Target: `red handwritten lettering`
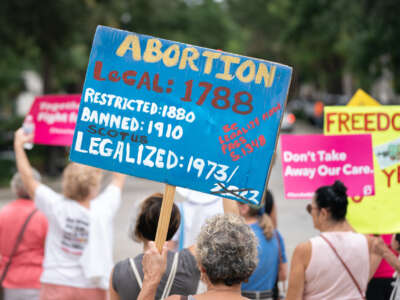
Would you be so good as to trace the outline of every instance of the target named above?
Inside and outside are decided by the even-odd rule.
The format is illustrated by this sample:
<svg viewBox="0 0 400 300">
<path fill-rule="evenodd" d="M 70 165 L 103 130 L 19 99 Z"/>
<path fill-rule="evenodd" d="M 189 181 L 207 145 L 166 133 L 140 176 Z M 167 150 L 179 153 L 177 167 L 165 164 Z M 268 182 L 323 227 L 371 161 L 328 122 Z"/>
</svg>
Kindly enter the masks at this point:
<svg viewBox="0 0 400 300">
<path fill-rule="evenodd" d="M 118 71 L 111 71 L 108 75 L 108 79 L 113 82 L 118 82 L 120 79 L 121 78 L 117 75 L 119 74 Z"/>
<path fill-rule="evenodd" d="M 94 78 L 99 81 L 103 81 L 107 79 L 101 77 L 102 65 L 103 65 L 101 61 L 96 61 L 95 65 L 94 74 Z"/>
<path fill-rule="evenodd" d="M 360 113 L 355 113 L 352 115 L 352 119 L 351 121 L 352 125 L 352 129 L 355 130 L 362 130 L 362 127 L 356 127 L 357 123 L 361 120 L 357 119 L 357 117 L 361 117 L 363 115 Z"/>
<path fill-rule="evenodd" d="M 362 196 L 353 196 L 355 197 L 351 197 L 351 200 L 355 203 L 361 203 L 364 197 Z"/>
<path fill-rule="evenodd" d="M 382 170 L 382 172 L 386 175 L 387 179 L 387 187 L 390 188 L 391 186 L 391 178 L 395 171 L 395 169 L 393 169 L 389 172 L 385 171 L 387 170 Z"/>
<path fill-rule="evenodd" d="M 159 79 L 159 75 L 158 73 L 154 75 L 153 84 L 153 91 L 160 93 L 164 92 L 163 91 L 163 88 L 158 85 Z"/>
<path fill-rule="evenodd" d="M 130 85 L 134 85 L 136 81 L 135 79 L 129 78 L 130 77 L 135 77 L 137 74 L 137 72 L 132 70 L 128 70 L 123 73 L 123 80 L 125 84 Z"/>
<path fill-rule="evenodd" d="M 377 123 L 378 131 L 386 131 L 389 127 L 390 123 L 390 119 L 388 115 L 389 114 L 383 113 L 379 113 L 377 114 L 377 118 L 378 122 Z M 383 116 L 386 120 L 386 126 L 381 125 L 383 124 L 382 120 Z"/>
<path fill-rule="evenodd" d="M 395 113 L 392 117 L 392 125 L 393 129 L 397 130 L 395 131 L 400 131 L 400 126 L 396 127 L 396 118 L 400 117 L 400 113 Z"/>
<path fill-rule="evenodd" d="M 339 126 L 339 132 L 343 131 L 342 130 L 342 124 L 346 129 L 346 131 L 349 131 L 349 129 L 347 125 L 348 120 L 349 122 L 349 118 L 350 118 L 348 113 L 339 113 L 339 121 L 338 119 L 339 123 L 338 122 Z"/>
<path fill-rule="evenodd" d="M 337 115 L 337 113 L 327 113 L 326 116 L 326 128 L 327 132 L 330 132 L 330 125 L 334 123 L 334 120 L 331 119 L 332 116 Z"/>
<path fill-rule="evenodd" d="M 373 120 L 372 120 L 368 117 L 370 117 L 374 115 L 374 113 L 365 113 L 364 116 L 364 130 L 367 131 L 375 131 L 376 129 L 372 127 L 372 128 L 367 125 L 372 124 L 373 124 Z"/>
</svg>

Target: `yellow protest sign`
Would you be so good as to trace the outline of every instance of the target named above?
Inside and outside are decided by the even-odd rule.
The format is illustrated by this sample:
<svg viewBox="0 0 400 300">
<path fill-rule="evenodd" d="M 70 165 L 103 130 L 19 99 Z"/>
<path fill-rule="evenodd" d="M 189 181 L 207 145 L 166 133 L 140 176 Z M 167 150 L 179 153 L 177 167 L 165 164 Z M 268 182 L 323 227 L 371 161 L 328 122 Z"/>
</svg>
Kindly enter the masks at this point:
<svg viewBox="0 0 400 300">
<path fill-rule="evenodd" d="M 361 89 L 358 89 L 357 91 L 350 100 L 347 105 L 348 106 L 380 106 L 381 104 L 376 100 L 369 95 Z"/>
<path fill-rule="evenodd" d="M 349 198 L 349 204 L 347 218 L 350 223 L 358 232 L 379 234 L 400 232 L 400 106 L 333 106 L 331 107 L 325 107 L 324 129 L 324 133 L 328 135 L 355 134 L 371 133 L 373 147 L 375 182 L 375 195 L 366 197 Z"/>
</svg>

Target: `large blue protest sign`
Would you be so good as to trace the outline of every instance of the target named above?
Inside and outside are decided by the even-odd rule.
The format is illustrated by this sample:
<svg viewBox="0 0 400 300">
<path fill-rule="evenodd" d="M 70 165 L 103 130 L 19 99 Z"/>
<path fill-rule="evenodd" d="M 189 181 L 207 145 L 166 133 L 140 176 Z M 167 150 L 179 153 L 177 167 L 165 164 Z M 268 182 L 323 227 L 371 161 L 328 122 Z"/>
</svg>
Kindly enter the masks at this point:
<svg viewBox="0 0 400 300">
<path fill-rule="evenodd" d="M 241 201 L 259 204 L 265 188 L 291 78 L 291 68 L 284 65 L 143 35 L 99 26 L 96 31 L 89 62 L 70 157 L 74 161 L 102 168 L 204 192 L 217 194 Z"/>
</svg>

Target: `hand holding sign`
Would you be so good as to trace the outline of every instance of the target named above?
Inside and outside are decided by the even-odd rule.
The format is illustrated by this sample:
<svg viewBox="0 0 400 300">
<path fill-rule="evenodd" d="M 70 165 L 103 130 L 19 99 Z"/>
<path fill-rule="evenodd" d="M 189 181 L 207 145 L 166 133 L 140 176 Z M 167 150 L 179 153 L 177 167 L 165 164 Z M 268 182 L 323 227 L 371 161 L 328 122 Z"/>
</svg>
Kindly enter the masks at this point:
<svg viewBox="0 0 400 300">
<path fill-rule="evenodd" d="M 33 141 L 33 133 L 27 134 L 25 133 L 23 128 L 21 128 L 17 130 L 14 135 L 14 144 L 17 148 L 21 148 L 24 145 Z"/>
</svg>

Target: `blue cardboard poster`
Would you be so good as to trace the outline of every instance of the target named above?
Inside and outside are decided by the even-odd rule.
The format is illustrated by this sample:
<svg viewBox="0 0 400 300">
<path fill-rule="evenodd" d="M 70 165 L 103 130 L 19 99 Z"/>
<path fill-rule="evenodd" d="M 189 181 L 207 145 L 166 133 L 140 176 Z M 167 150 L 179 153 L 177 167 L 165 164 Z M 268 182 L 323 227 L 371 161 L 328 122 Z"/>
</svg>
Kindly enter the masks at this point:
<svg viewBox="0 0 400 300">
<path fill-rule="evenodd" d="M 72 161 L 169 184 L 259 205 L 266 185 L 277 140 L 281 120 L 284 110 L 292 71 L 290 67 L 275 63 L 120 30 L 99 25 L 95 35 L 88 65 L 70 157 Z"/>
</svg>

